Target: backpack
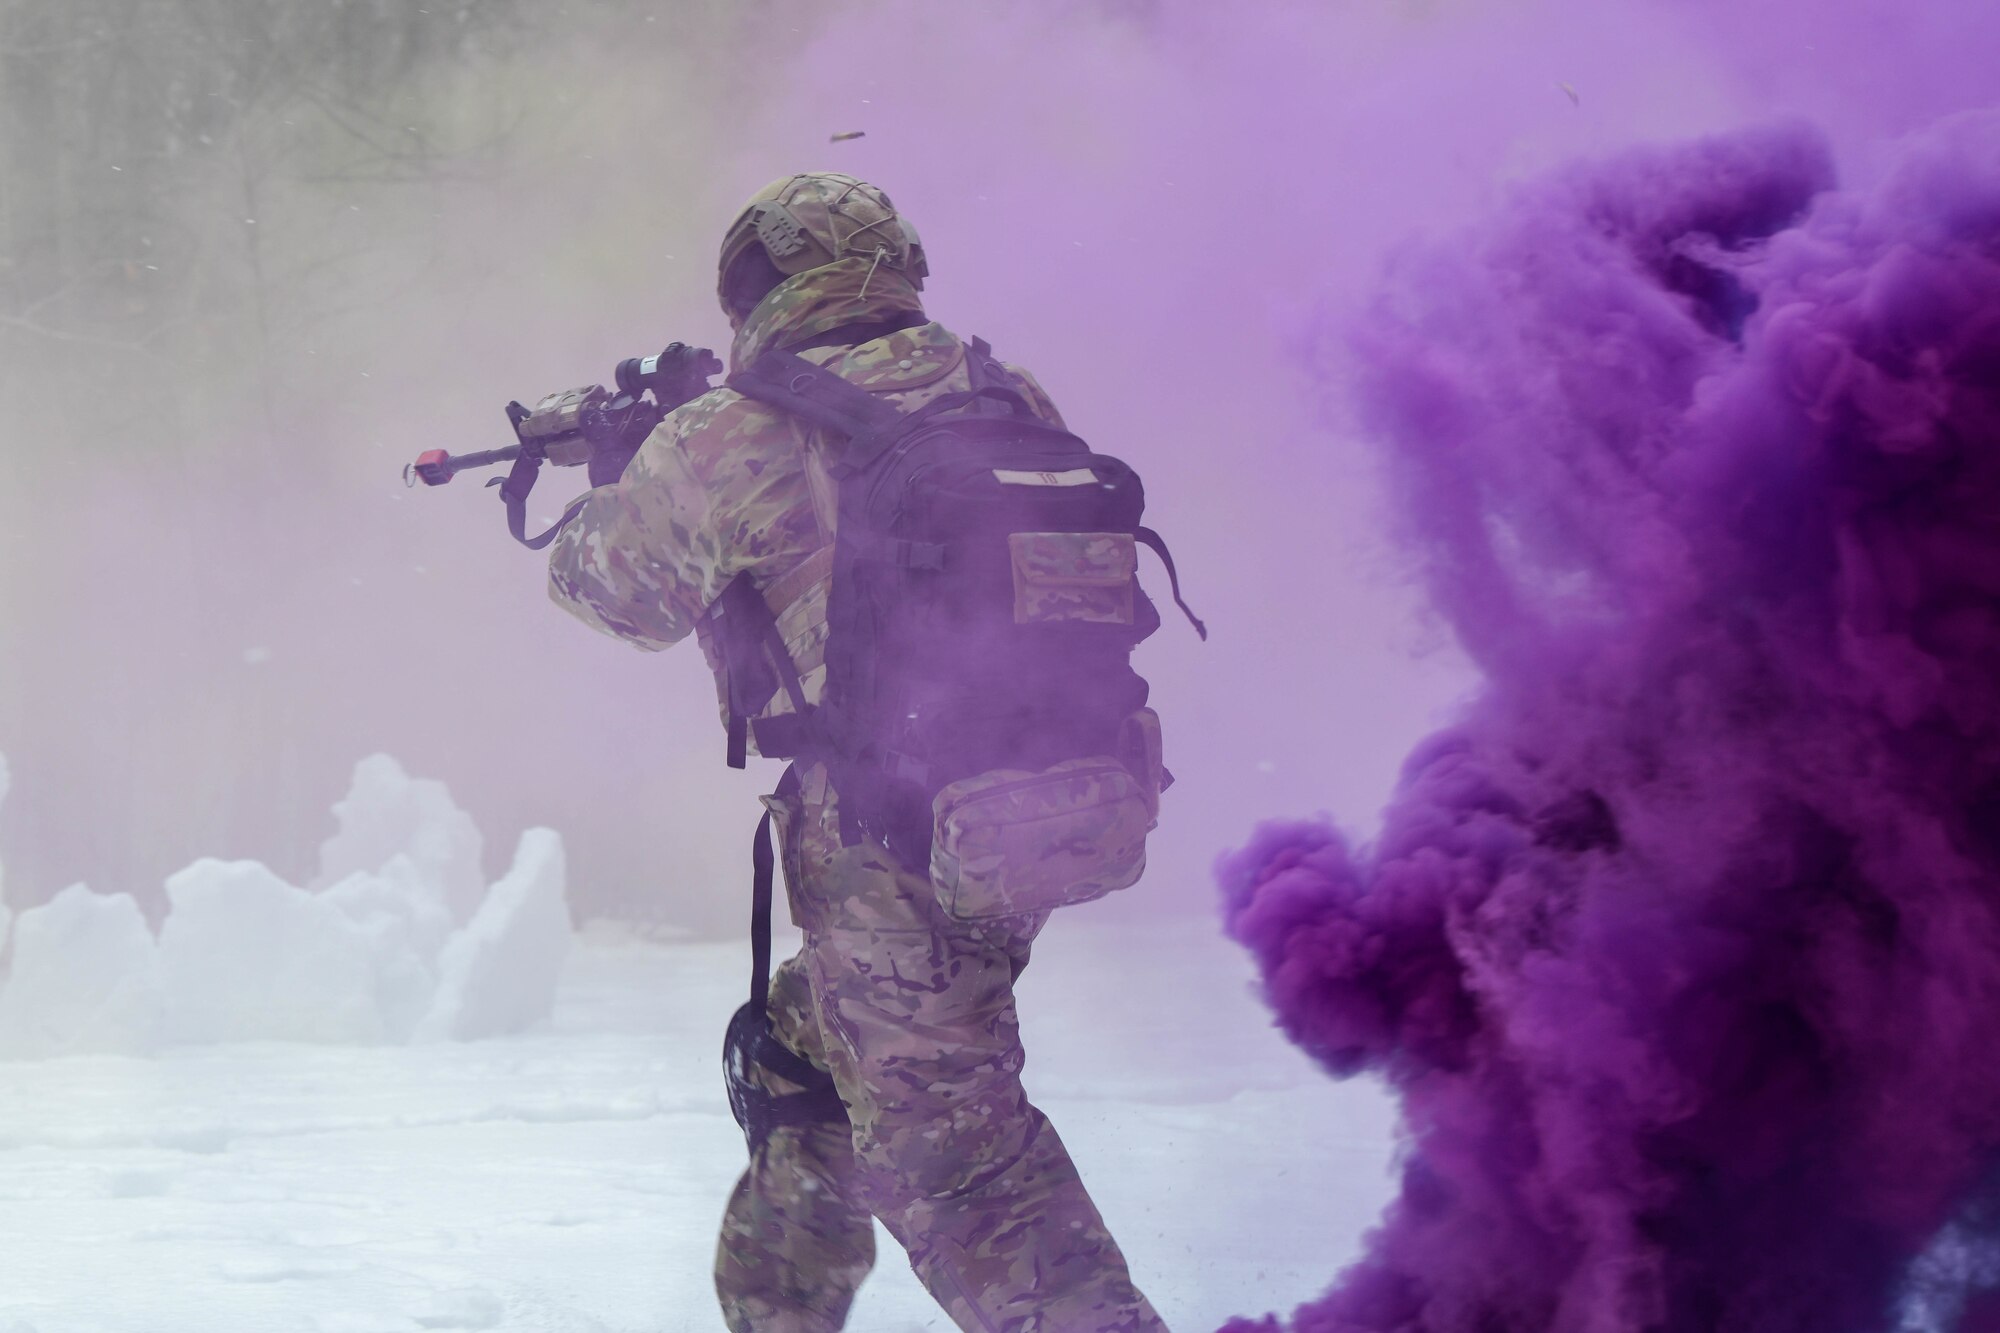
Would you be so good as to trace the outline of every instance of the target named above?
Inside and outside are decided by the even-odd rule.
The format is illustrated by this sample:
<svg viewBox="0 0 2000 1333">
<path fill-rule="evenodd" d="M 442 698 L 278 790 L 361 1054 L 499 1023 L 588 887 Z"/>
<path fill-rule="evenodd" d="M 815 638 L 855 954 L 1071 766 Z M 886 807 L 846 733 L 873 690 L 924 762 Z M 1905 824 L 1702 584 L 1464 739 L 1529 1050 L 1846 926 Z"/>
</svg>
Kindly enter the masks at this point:
<svg viewBox="0 0 2000 1333">
<path fill-rule="evenodd" d="M 808 708 L 767 599 L 742 577 L 711 608 L 711 625 L 725 663 L 733 764 L 740 766 L 752 726 L 762 754 L 824 761 L 839 799 L 844 842 L 876 837 L 910 867 L 928 867 L 942 906 L 961 920 L 1017 916 L 1093 899 L 1137 881 L 1167 774 L 1146 681 L 1130 665 L 1131 650 L 1159 627 L 1158 613 L 1136 582 L 1137 546 L 1152 546 L 1167 568 L 1175 600 L 1204 639 L 1207 631 L 1182 601 L 1170 554 L 1143 521 L 1144 488 L 1132 468 L 1040 417 L 982 340 L 966 348 L 971 385 L 907 413 L 793 353 L 770 352 L 727 382 L 734 391 L 846 437 L 826 467 L 837 485 L 822 702 Z M 783 687 L 795 711 L 749 723 Z"/>
</svg>

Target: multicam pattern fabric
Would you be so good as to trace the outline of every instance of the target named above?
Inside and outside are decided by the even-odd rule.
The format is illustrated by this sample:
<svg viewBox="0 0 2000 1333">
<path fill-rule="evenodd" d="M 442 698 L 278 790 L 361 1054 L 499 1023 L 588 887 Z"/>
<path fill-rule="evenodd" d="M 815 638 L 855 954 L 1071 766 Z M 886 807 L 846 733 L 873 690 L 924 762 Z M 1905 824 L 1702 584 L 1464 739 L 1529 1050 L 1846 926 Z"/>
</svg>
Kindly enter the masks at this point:
<svg viewBox="0 0 2000 1333">
<path fill-rule="evenodd" d="M 1116 757 L 1102 756 L 1064 761 L 1038 774 L 1015 770 L 993 770 L 946 786 L 935 799 L 936 828 L 929 873 L 945 912 L 961 920 L 974 921 L 1015 916 L 1090 901 L 1135 883 L 1145 868 L 1145 839 L 1155 823 L 1157 796 L 1142 791 L 1140 781 Z"/>
<path fill-rule="evenodd" d="M 780 272 L 791 275 L 820 268 L 840 259 L 857 256 L 890 268 L 910 278 L 919 286 L 927 271 L 921 244 L 886 194 L 877 187 L 840 172 L 801 173 L 770 182 L 751 197 L 725 233 L 718 264 L 718 294 L 726 310 L 730 302 L 730 270 L 752 249 L 762 250 Z M 766 236 L 780 241 L 776 254 Z"/>
<path fill-rule="evenodd" d="M 1173 778 L 1165 766 L 1161 728 L 1157 713 L 1150 708 L 1142 708 L 1129 715 L 1122 725 L 1117 748 L 1119 761 L 1138 779 L 1153 816 L 1157 818 L 1160 794 L 1172 785 Z"/>
<path fill-rule="evenodd" d="M 859 1169 L 846 1123 L 776 1126 L 735 1187 L 726 1208 L 717 1249 L 715 1284 L 728 1329 L 761 1333 L 829 1333 L 842 1327 L 856 1290 L 875 1262 L 873 1218 L 860 1199 Z M 774 1029 L 815 1064 L 825 1066 L 803 954 L 782 963 L 773 975 L 768 1003 Z M 799 1091 L 798 1086 L 767 1070 L 753 1071 L 769 1091 L 781 1095 Z"/>
<path fill-rule="evenodd" d="M 822 432 L 726 389 L 716 389 L 670 413 L 642 446 L 618 483 L 591 490 L 550 550 L 550 594 L 557 604 L 594 628 L 647 649 L 663 649 L 695 633 L 707 608 L 738 575 L 747 571 L 760 586 L 772 585 L 833 539 L 833 489 L 819 461 L 826 445 Z M 774 288 L 739 329 L 730 356 L 738 369 L 772 348 L 790 345 L 849 323 L 873 323 L 922 312 L 917 294 L 902 274 L 852 258 L 798 275 Z M 799 353 L 907 410 L 968 385 L 965 344 L 937 323 L 923 323 L 853 347 L 808 348 Z M 827 584 L 822 580 L 789 608 L 776 608 L 809 704 L 819 701 Z M 1059 415 L 1031 376 L 1007 366 L 1038 414 L 1059 424 Z M 717 649 L 702 636 L 704 653 L 717 677 L 719 711 L 727 712 Z M 781 690 L 765 715 L 791 712 L 790 698 Z"/>
<path fill-rule="evenodd" d="M 1050 1124 L 1025 1096 L 1012 985 L 1043 918 L 969 925 L 944 914 L 926 876 L 903 868 L 877 846 L 841 847 L 834 795 L 821 769 L 810 769 L 780 818 L 792 913 L 808 943 L 773 976 L 772 1020 L 782 1042 L 832 1073 L 853 1124 L 777 1128 L 735 1189 L 724 1220 L 714 1276 L 728 1326 L 739 1333 L 836 1330 L 873 1259 L 870 1214 L 881 1218 L 908 1252 L 919 1277 L 960 1328 L 988 1333 L 1163 1333 Z M 719 389 L 668 415 L 617 484 L 593 490 L 551 550 L 551 596 L 586 623 L 646 648 L 661 649 L 692 634 L 709 604 L 741 572 L 768 589 L 832 539 L 832 493 L 812 451 L 823 443 L 792 419 Z M 738 331 L 735 364 L 849 323 L 882 321 L 920 308 L 902 274 L 853 259 L 801 274 L 775 288 Z M 969 386 L 964 343 L 928 322 L 855 346 L 805 349 L 801 354 L 907 408 Z M 817 581 L 779 621 L 805 666 L 824 639 L 825 582 Z M 1059 423 L 1054 407 L 1023 372 L 1011 371 L 1039 414 Z"/>
<path fill-rule="evenodd" d="M 1137 563 L 1135 539 L 1124 533 L 1059 533 L 1025 532 L 1008 534 L 1015 592 L 1014 619 L 1020 624 L 1074 621 L 1130 625 L 1134 619 L 1134 579 Z"/>
<path fill-rule="evenodd" d="M 905 1247 L 919 1278 L 961 1329 L 989 1333 L 1164 1333 L 1164 1325 L 1139 1291 L 1055 1131 L 1021 1088 L 1022 1051 L 1012 989 L 1047 914 L 976 924 L 954 920 L 939 909 L 927 878 L 912 874 L 877 846 L 841 846 L 837 811 L 822 770 L 812 769 L 781 819 L 794 915 L 806 928 L 806 947 L 774 975 L 772 1013 L 779 1040 L 832 1074 L 852 1120 L 847 1162 L 823 1134 L 786 1130 L 774 1134 L 737 1187 L 719 1250 L 716 1278 L 732 1331 L 832 1328 L 858 1280 L 860 1223 L 872 1212 Z M 811 1261 L 830 1265 L 824 1285 L 806 1290 L 796 1276 Z"/>
</svg>

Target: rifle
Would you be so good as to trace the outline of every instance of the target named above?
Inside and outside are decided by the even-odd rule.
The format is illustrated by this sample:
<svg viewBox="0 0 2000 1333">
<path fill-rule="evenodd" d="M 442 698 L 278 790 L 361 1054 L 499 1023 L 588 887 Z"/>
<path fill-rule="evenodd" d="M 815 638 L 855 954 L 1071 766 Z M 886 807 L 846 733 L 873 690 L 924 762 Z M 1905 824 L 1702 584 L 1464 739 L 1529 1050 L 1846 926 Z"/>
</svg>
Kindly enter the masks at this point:
<svg viewBox="0 0 2000 1333">
<path fill-rule="evenodd" d="M 441 449 L 428 450 L 402 470 L 406 486 L 441 486 L 461 471 L 512 462 L 508 477 L 487 482 L 500 488 L 512 536 L 530 549 L 539 550 L 547 545 L 583 504 L 576 500 L 550 529 L 532 538 L 525 533 L 525 505 L 543 463 L 565 466 L 586 465 L 592 487 L 615 483 L 641 445 L 666 414 L 710 390 L 709 380 L 724 369 L 712 350 L 674 342 L 654 356 L 624 359 L 614 368 L 615 395 L 596 383 L 547 394 L 531 410 L 514 400 L 505 409 L 517 443 L 501 448 L 455 456 Z"/>
</svg>

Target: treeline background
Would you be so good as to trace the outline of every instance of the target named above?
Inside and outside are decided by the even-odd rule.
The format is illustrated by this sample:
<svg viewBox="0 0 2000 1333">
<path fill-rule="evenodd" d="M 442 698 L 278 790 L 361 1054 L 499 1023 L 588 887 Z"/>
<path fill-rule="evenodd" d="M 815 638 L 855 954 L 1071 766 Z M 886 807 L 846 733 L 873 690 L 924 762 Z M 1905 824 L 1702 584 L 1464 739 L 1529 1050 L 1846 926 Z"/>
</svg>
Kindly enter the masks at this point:
<svg viewBox="0 0 2000 1333">
<path fill-rule="evenodd" d="M 733 67 L 708 58 L 751 13 L 725 4 L 565 7 L 502 0 L 6 0 L 0 4 L 0 696 L 0 745 L 15 779 L 0 819 L 8 898 L 27 906 L 77 879 L 157 905 L 161 878 L 199 856 L 253 856 L 303 878 L 354 760 L 379 748 L 452 786 L 504 858 L 519 827 L 545 821 L 567 832 L 584 887 L 659 779 L 620 754 L 567 763 L 549 754 L 607 717 L 569 703 L 614 699 L 649 720 L 660 664 L 604 648 L 541 602 L 538 560 L 509 543 L 478 477 L 437 495 L 404 495 L 399 466 L 425 446 L 463 451 L 507 442 L 502 403 L 604 376 L 618 356 L 655 349 L 699 313 L 699 285 L 662 295 L 665 244 L 744 187 L 703 170 Z"/>
<path fill-rule="evenodd" d="M 1994 15 L 1968 0 L 1907 11 L 1877 0 L 1739 8 L 1714 0 L 1281 0 L 1227 7 L 1182 0 L 1062 0 L 1016 5 L 930 0 L 432 0 L 0 0 L 0 747 L 13 773 L 0 821 L 6 897 L 18 910 L 79 879 L 158 908 L 160 880 L 199 856 L 254 857 L 303 880 L 355 760 L 380 749 L 449 786 L 486 832 L 494 870 L 524 825 L 551 824 L 568 839 L 575 905 L 716 933 L 739 930 L 754 796 L 775 773 L 729 774 L 699 653 L 640 654 L 589 633 L 547 605 L 541 561 L 506 539 L 498 505 L 471 475 L 440 491 L 405 491 L 399 469 L 420 450 L 504 444 L 503 403 L 605 378 L 616 361 L 677 339 L 726 346 L 713 295 L 715 245 L 741 198 L 773 176 L 828 166 L 876 179 L 921 227 L 933 262 L 932 312 L 1034 368 L 1087 439 L 1136 463 L 1214 641 L 1199 646 L 1174 618 L 1145 652 L 1177 776 L 1146 888 L 1087 911 L 1209 910 L 1208 864 L 1262 815 L 1327 809 L 1365 830 L 1411 741 L 1448 712 L 1470 677 L 1412 589 L 1413 554 L 1384 535 L 1376 475 L 1345 414 L 1343 342 L 1384 259 L 1410 234 L 1455 228 L 1514 180 L 1578 155 L 1796 114 L 1827 126 L 1849 172 L 1865 174 L 1887 137 L 1990 97 Z M 582 478 L 552 471 L 539 509 L 553 516 Z"/>
</svg>

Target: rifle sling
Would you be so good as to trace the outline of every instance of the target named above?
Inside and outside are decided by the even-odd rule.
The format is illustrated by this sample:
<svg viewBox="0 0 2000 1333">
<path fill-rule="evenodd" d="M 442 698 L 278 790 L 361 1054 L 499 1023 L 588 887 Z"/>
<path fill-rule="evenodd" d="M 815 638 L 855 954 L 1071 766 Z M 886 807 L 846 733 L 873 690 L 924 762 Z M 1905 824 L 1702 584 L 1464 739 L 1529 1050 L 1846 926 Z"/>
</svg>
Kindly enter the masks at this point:
<svg viewBox="0 0 2000 1333">
<path fill-rule="evenodd" d="M 558 520 L 545 531 L 532 538 L 526 535 L 526 501 L 535 484 L 543 458 L 524 451 L 516 456 L 507 478 L 498 484 L 505 507 L 510 535 L 528 549 L 539 551 L 548 546 L 581 509 L 588 496 L 581 497 L 569 505 Z"/>
</svg>

